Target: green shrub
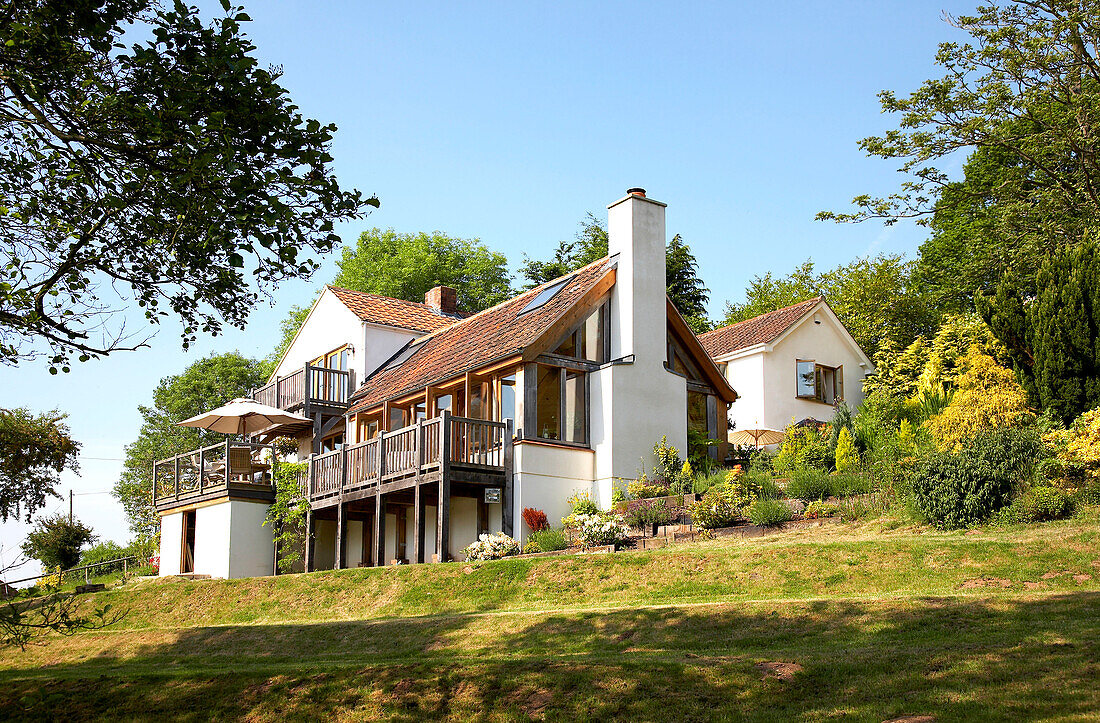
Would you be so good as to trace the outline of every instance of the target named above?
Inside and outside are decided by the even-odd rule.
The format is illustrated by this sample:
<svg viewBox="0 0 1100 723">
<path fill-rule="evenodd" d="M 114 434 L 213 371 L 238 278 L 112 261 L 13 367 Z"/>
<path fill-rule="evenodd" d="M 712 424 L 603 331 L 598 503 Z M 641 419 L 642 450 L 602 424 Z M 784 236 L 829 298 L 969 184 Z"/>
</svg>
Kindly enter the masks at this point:
<svg viewBox="0 0 1100 723">
<path fill-rule="evenodd" d="M 781 475 L 790 475 L 794 470 L 817 469 L 825 469 L 828 453 L 827 445 L 818 431 L 809 427 L 801 427 L 791 426 L 786 431 L 786 437 L 779 451 L 772 462 L 774 473 Z"/>
<path fill-rule="evenodd" d="M 566 549 L 569 547 L 569 541 L 563 529 L 545 528 L 537 532 L 532 533 L 529 537 L 527 545 L 524 549 L 526 553 L 527 547 L 533 544 L 537 546 L 539 552 L 548 552 Z"/>
<path fill-rule="evenodd" d="M 670 496 L 673 493 L 667 485 L 659 484 L 650 484 L 643 474 L 643 478 L 629 483 L 628 486 L 628 495 L 630 499 L 646 499 L 650 498 Z"/>
<path fill-rule="evenodd" d="M 526 543 L 525 543 L 522 550 L 523 554 L 529 554 L 538 553 L 542 552 L 541 548 L 538 543 L 534 540 L 530 540 Z"/>
<path fill-rule="evenodd" d="M 758 497 L 770 499 L 779 499 L 784 496 L 784 492 L 778 485 L 771 476 L 763 473 L 754 473 L 750 472 L 749 476 L 754 479 L 759 487 Z"/>
<path fill-rule="evenodd" d="M 829 517 L 833 517 L 839 514 L 839 506 L 835 504 L 821 501 L 815 501 L 808 504 L 803 512 L 803 516 L 807 519 L 817 519 Z"/>
<path fill-rule="evenodd" d="M 746 510 L 746 515 L 753 524 L 765 526 L 777 525 L 790 520 L 792 516 L 790 508 L 783 501 L 768 499 L 756 499 Z"/>
<path fill-rule="evenodd" d="M 641 530 L 652 525 L 668 525 L 674 518 L 674 513 L 663 501 L 639 505 L 630 509 L 624 517 L 624 521 L 630 528 Z"/>
<path fill-rule="evenodd" d="M 723 468 L 718 470 L 713 470 L 704 474 L 697 474 L 694 479 L 693 484 L 693 493 L 701 495 L 705 493 L 714 486 L 725 483 L 726 472 Z"/>
<path fill-rule="evenodd" d="M 590 497 L 589 492 L 577 492 L 567 499 L 571 507 L 571 514 L 575 515 L 588 514 L 595 514 L 600 512 L 598 505 Z"/>
<path fill-rule="evenodd" d="M 1022 522 L 1034 522 L 1058 519 L 1068 516 L 1072 511 L 1072 503 L 1069 497 L 1063 492 L 1053 487 L 1045 486 L 1039 486 L 1031 489 L 1018 500 L 1019 504 Z"/>
<path fill-rule="evenodd" d="M 1100 505 L 1100 478 L 1089 478 L 1076 491 L 1074 495 L 1074 502 L 1078 505 Z"/>
<path fill-rule="evenodd" d="M 106 574 L 110 572 L 122 570 L 124 564 L 120 562 L 107 565 L 100 564 L 112 560 L 128 557 L 132 554 L 129 548 L 125 548 L 111 541 L 106 541 L 94 545 L 81 553 L 79 566 L 83 566 L 99 564 L 98 566 L 89 571 L 92 576 Z M 129 567 L 144 563 L 147 559 L 129 560 Z"/>
<path fill-rule="evenodd" d="M 770 475 L 773 473 L 774 469 L 773 465 L 776 454 L 767 450 L 758 450 L 751 453 L 749 459 L 749 469 L 750 473 L 760 473 Z"/>
<path fill-rule="evenodd" d="M 806 500 L 822 500 L 828 497 L 832 491 L 832 486 L 828 475 L 824 470 L 816 469 L 799 469 L 791 472 L 786 490 L 788 498 Z"/>
<path fill-rule="evenodd" d="M 710 529 L 731 526 L 740 516 L 740 510 L 728 486 L 724 485 L 716 485 L 706 492 L 700 500 L 692 508 L 691 512 L 694 524 L 703 528 Z"/>
<path fill-rule="evenodd" d="M 829 487 L 831 495 L 837 497 L 845 497 L 857 495 L 866 494 L 871 491 L 871 480 L 867 477 L 861 474 L 855 473 L 836 473 L 828 476 Z"/>
</svg>

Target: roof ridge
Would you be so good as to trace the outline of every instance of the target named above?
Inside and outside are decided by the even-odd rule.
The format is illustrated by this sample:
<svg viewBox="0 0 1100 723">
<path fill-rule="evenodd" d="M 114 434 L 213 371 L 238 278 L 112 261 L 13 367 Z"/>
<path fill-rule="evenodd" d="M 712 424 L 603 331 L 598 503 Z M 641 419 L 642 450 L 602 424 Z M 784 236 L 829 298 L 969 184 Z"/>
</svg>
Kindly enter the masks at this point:
<svg viewBox="0 0 1100 723">
<path fill-rule="evenodd" d="M 482 310 L 462 319 L 457 320 L 454 324 L 435 330 L 413 340 L 409 345 L 418 345 L 446 330 L 456 329 L 464 324 L 532 293 L 537 292 L 553 284 L 576 275 L 583 271 L 609 260 L 611 256 L 605 256 L 568 273 L 545 282 L 539 285 L 526 290 L 495 305 Z"/>
<path fill-rule="evenodd" d="M 713 329 L 696 336 L 702 337 L 733 328 L 756 320 L 774 314 L 790 310 L 802 305 L 812 302 L 816 303 L 825 299 L 821 294 L 795 303 L 790 305 L 772 310 L 744 320 Z"/>
<path fill-rule="evenodd" d="M 325 284 L 326 288 L 336 291 L 344 292 L 357 295 L 370 297 L 383 300 L 392 301 L 424 308 L 435 312 L 435 308 L 425 303 L 407 300 L 394 297 L 351 289 L 330 284 Z"/>
</svg>

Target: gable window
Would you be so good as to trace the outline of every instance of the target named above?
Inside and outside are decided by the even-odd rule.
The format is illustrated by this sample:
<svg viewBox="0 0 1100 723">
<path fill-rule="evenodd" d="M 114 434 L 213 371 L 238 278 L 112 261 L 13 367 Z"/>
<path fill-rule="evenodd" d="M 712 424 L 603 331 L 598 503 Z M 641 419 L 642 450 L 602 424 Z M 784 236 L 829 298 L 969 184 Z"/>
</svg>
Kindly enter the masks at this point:
<svg viewBox="0 0 1100 723">
<path fill-rule="evenodd" d="M 498 403 L 496 421 L 504 421 L 510 419 L 515 421 L 516 413 L 516 375 L 513 373 L 506 376 L 500 377 L 498 381 L 498 388 L 497 399 Z"/>
<path fill-rule="evenodd" d="M 608 302 L 604 302 L 580 324 L 569 333 L 562 342 L 551 354 L 555 355 L 585 360 L 597 363 L 603 363 L 608 361 L 610 355 L 609 335 L 607 331 L 609 315 L 607 310 Z"/>
<path fill-rule="evenodd" d="M 812 360 L 797 360 L 796 365 L 796 397 L 830 404 L 835 404 L 844 398 L 843 379 L 843 366 L 833 367 L 819 364 Z"/>
<path fill-rule="evenodd" d="M 541 364 L 537 364 L 535 385 L 535 438 L 566 442 L 572 444 L 587 444 L 587 377 L 586 372 Z"/>
</svg>

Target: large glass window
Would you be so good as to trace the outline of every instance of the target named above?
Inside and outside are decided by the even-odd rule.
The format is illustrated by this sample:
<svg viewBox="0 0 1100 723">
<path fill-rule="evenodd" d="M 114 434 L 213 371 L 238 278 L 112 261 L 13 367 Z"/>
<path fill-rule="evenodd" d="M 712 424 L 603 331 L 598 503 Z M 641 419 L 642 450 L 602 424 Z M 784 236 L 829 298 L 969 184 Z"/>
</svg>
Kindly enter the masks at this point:
<svg viewBox="0 0 1100 723">
<path fill-rule="evenodd" d="M 688 429 L 707 434 L 709 432 L 707 408 L 707 395 L 703 393 L 689 390 L 687 395 L 688 405 L 687 413 Z"/>
<path fill-rule="evenodd" d="M 544 439 L 556 440 L 561 439 L 561 368 L 538 365 L 537 370 L 536 407 L 536 424 L 537 436 Z"/>
<path fill-rule="evenodd" d="M 557 440 L 577 444 L 587 444 L 587 409 L 588 403 L 586 377 L 585 372 L 538 364 L 537 369 L 535 418 L 536 424 L 535 436 L 544 439 Z"/>
<path fill-rule="evenodd" d="M 450 394 L 446 394 L 435 397 L 435 416 L 441 416 L 443 411 L 449 411 L 453 412 L 453 399 Z"/>
</svg>

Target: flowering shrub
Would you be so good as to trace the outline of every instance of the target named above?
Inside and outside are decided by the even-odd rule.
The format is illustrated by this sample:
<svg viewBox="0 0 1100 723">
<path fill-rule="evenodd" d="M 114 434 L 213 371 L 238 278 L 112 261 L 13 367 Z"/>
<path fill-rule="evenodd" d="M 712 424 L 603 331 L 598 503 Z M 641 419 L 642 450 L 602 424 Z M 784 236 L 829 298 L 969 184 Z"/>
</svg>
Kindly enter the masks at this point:
<svg viewBox="0 0 1100 723">
<path fill-rule="evenodd" d="M 769 499 L 758 499 L 746 508 L 746 515 L 754 525 L 770 526 L 777 525 L 790 520 L 792 516 L 790 508 L 781 501 Z"/>
<path fill-rule="evenodd" d="M 763 489 L 758 477 L 745 475 L 739 464 L 726 475 L 726 486 L 735 505 L 739 508 L 745 507 L 755 499 L 760 496 Z"/>
<path fill-rule="evenodd" d="M 60 587 L 62 579 L 62 568 L 58 565 L 53 573 L 44 576 L 39 579 L 37 586 L 48 588 L 55 588 Z"/>
<path fill-rule="evenodd" d="M 741 516 L 741 510 L 734 493 L 729 485 L 716 485 L 707 491 L 700 500 L 692 508 L 691 512 L 694 523 L 701 527 L 710 529 L 729 526 Z"/>
<path fill-rule="evenodd" d="M 148 564 L 155 568 L 159 571 L 160 561 L 160 557 L 159 553 L 152 556 L 148 558 Z"/>
<path fill-rule="evenodd" d="M 573 523 L 577 530 L 582 547 L 587 548 L 596 546 L 611 545 L 620 546 L 627 538 L 627 529 L 624 523 L 622 515 L 606 512 L 598 512 L 594 514 L 588 514 L 572 515 Z"/>
<path fill-rule="evenodd" d="M 502 533 L 494 533 L 490 534 L 481 534 L 477 540 L 462 551 L 467 561 L 477 561 L 498 559 L 519 553 L 520 549 L 519 543 L 514 539 Z"/>
<path fill-rule="evenodd" d="M 839 512 L 839 506 L 835 504 L 821 501 L 813 501 L 807 505 L 803 513 L 804 518 L 809 519 L 817 519 L 836 516 Z"/>
</svg>

